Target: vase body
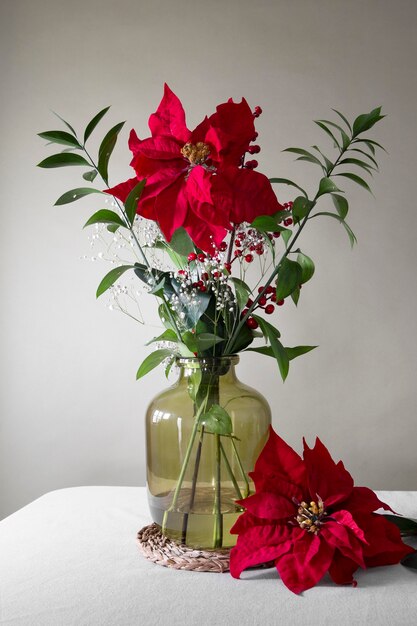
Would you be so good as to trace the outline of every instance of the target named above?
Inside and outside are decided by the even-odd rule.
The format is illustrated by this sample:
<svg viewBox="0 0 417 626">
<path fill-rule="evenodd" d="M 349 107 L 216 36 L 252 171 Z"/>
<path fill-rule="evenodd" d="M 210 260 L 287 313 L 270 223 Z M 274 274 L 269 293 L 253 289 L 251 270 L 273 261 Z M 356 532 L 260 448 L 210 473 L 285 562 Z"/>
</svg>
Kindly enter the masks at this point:
<svg viewBox="0 0 417 626">
<path fill-rule="evenodd" d="M 248 475 L 266 441 L 271 420 L 270 408 L 263 396 L 237 379 L 235 369 L 238 356 L 214 358 L 183 358 L 176 360 L 181 372 L 175 384 L 155 397 L 148 409 L 146 419 L 147 459 L 147 480 L 149 504 L 153 520 L 161 526 L 164 534 L 175 541 L 197 548 L 214 549 L 233 546 L 236 539 L 229 531 L 243 509 L 235 501 L 248 496 L 253 489 Z"/>
</svg>

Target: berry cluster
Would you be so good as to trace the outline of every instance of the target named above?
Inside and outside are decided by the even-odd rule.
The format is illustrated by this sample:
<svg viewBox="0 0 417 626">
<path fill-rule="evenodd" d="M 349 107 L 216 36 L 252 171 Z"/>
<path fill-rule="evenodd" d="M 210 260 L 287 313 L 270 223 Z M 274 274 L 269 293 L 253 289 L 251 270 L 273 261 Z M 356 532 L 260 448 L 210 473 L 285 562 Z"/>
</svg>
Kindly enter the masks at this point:
<svg viewBox="0 0 417 626">
<path fill-rule="evenodd" d="M 265 290 L 264 294 L 259 299 L 252 312 L 259 308 L 263 309 L 266 314 L 271 315 L 275 310 L 275 304 L 281 307 L 284 303 L 284 299 L 278 300 L 277 301 L 275 288 L 271 285 L 267 286 L 268 287 L 261 286 L 257 289 L 259 294 Z M 247 326 L 252 329 L 256 329 L 258 327 L 258 323 L 255 318 L 249 316 L 246 322 Z M 242 311 L 241 315 L 242 319 L 248 313 L 249 309 L 255 302 L 249 298 L 246 304 L 246 308 Z"/>
</svg>

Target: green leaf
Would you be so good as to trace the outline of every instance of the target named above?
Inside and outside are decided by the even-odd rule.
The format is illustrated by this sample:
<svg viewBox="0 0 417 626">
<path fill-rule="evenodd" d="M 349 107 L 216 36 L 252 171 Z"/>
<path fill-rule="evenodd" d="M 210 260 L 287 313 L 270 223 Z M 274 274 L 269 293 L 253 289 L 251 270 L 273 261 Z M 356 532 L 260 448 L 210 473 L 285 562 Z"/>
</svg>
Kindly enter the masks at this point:
<svg viewBox="0 0 417 626">
<path fill-rule="evenodd" d="M 301 291 L 299 286 L 291 293 L 291 298 L 296 306 L 297 306 L 299 301 Z"/>
<path fill-rule="evenodd" d="M 124 204 L 126 214 L 128 218 L 130 225 L 132 225 L 135 217 L 138 203 L 141 196 L 146 183 L 146 179 L 143 179 L 132 189 L 128 196 Z"/>
<path fill-rule="evenodd" d="M 296 346 L 294 347 L 285 347 L 288 357 L 290 361 L 298 357 L 307 353 L 316 348 L 318 347 L 316 346 Z"/>
<path fill-rule="evenodd" d="M 160 364 L 165 358 L 172 356 L 172 351 L 169 349 L 160 349 L 155 351 L 146 357 L 140 366 L 137 372 L 136 377 L 137 380 L 144 376 Z"/>
<path fill-rule="evenodd" d="M 417 550 L 412 553 L 407 555 L 401 560 L 401 564 L 406 567 L 408 568 L 417 570 Z"/>
<path fill-rule="evenodd" d="M 301 221 L 305 217 L 306 217 L 309 212 L 313 206 L 312 202 L 303 196 L 299 196 L 294 199 L 292 210 L 292 215 L 297 221 Z"/>
<path fill-rule="evenodd" d="M 69 191 L 65 193 L 55 202 L 55 206 L 67 204 L 75 201 L 87 195 L 95 193 L 102 194 L 103 192 L 99 190 L 91 188 L 77 188 Z"/>
<path fill-rule="evenodd" d="M 108 106 L 95 115 L 86 127 L 84 134 L 84 143 L 87 143 L 86 142 L 100 121 L 107 112 L 109 110 L 110 106 Z"/>
<path fill-rule="evenodd" d="M 317 145 L 314 145 L 311 147 L 318 151 L 323 158 L 324 159 L 327 170 L 329 171 L 333 168 L 334 164 L 331 160 L 326 157 Z"/>
<path fill-rule="evenodd" d="M 339 141 L 332 132 L 323 122 L 319 120 L 315 120 L 315 122 L 321 129 L 325 131 L 328 136 L 332 139 L 334 143 L 339 149 L 340 151 L 341 147 L 341 146 Z"/>
<path fill-rule="evenodd" d="M 300 284 L 303 284 L 309 281 L 312 277 L 314 273 L 315 269 L 314 263 L 310 257 L 301 252 L 299 252 L 297 256 L 297 262 L 301 268 L 301 279 Z"/>
<path fill-rule="evenodd" d="M 165 341 L 173 342 L 177 343 L 178 342 L 178 338 L 175 332 L 171 329 L 166 329 L 162 334 L 158 336 L 153 338 L 145 344 L 147 346 L 153 343 Z"/>
<path fill-rule="evenodd" d="M 373 140 L 366 138 L 362 138 L 358 141 L 361 141 L 365 143 L 368 147 L 370 150 L 372 146 L 373 151 L 373 155 L 375 153 L 375 149 L 374 146 L 378 147 L 384 151 L 387 152 L 385 148 L 379 143 Z"/>
<path fill-rule="evenodd" d="M 187 331 L 183 333 L 181 337 L 183 342 L 188 350 L 193 357 L 198 350 L 197 343 L 196 334 L 191 332 L 192 331 Z"/>
<path fill-rule="evenodd" d="M 304 149 L 300 148 L 295 148 L 289 147 L 291 148 L 284 149 L 283 152 L 290 152 L 296 154 L 302 155 L 303 158 L 297 160 L 306 160 L 318 165 L 322 168 L 323 168 L 323 164 L 321 162 L 315 155 L 308 151 Z"/>
<path fill-rule="evenodd" d="M 262 318 L 258 316 L 253 316 L 256 320 L 265 336 L 269 341 L 273 354 L 277 362 L 283 381 L 286 379 L 289 369 L 289 359 L 285 349 L 279 340 L 279 331 L 272 326 L 272 325 Z"/>
<path fill-rule="evenodd" d="M 182 257 L 187 257 L 189 253 L 194 251 L 195 247 L 190 237 L 183 227 L 181 227 L 175 230 L 170 241 L 168 245 L 174 252 Z"/>
<path fill-rule="evenodd" d="M 288 242 L 292 235 L 292 231 L 291 230 L 286 228 L 279 225 L 278 224 L 275 228 L 274 232 L 280 232 L 286 246 L 288 245 Z"/>
<path fill-rule="evenodd" d="M 318 212 L 320 213 L 316 213 L 313 217 L 322 216 L 326 216 L 331 217 L 337 220 L 342 224 L 345 229 L 347 233 L 352 247 L 353 247 L 356 242 L 357 244 L 357 239 L 355 235 L 349 225 L 345 222 L 343 218 L 336 214 L 328 212 Z"/>
<path fill-rule="evenodd" d="M 90 182 L 93 182 L 97 175 L 97 171 L 95 170 L 91 170 L 87 172 L 86 172 L 82 175 L 84 180 L 86 180 Z"/>
<path fill-rule="evenodd" d="M 238 306 L 240 310 L 244 309 L 251 293 L 251 289 L 244 281 L 240 279 L 235 277 L 231 277 L 230 280 L 234 284 L 235 288 L 236 299 Z"/>
<path fill-rule="evenodd" d="M 43 132 L 38 134 L 38 136 L 47 141 L 58 144 L 69 146 L 76 148 L 82 148 L 77 139 L 72 135 L 64 131 L 54 130 Z"/>
<path fill-rule="evenodd" d="M 106 135 L 100 145 L 99 152 L 98 164 L 97 168 L 104 181 L 107 183 L 108 179 L 108 165 L 110 157 L 115 147 L 118 135 L 123 126 L 124 126 L 125 122 L 121 122 L 114 126 Z"/>
<path fill-rule="evenodd" d="M 277 223 L 275 219 L 271 216 L 257 216 L 254 220 L 250 225 L 252 227 L 261 232 L 272 232 L 276 231 Z"/>
<path fill-rule="evenodd" d="M 347 126 L 350 132 L 352 131 L 351 125 L 347 119 L 342 113 L 335 109 L 332 109 L 345 123 Z"/>
<path fill-rule="evenodd" d="M 331 194 L 332 199 L 335 207 L 340 217 L 344 220 L 348 212 L 349 205 L 347 200 L 345 197 L 338 194 Z"/>
<path fill-rule="evenodd" d="M 107 227 L 108 232 L 114 233 L 118 230 L 119 226 L 120 225 L 114 224 L 108 224 Z"/>
<path fill-rule="evenodd" d="M 91 225 L 98 223 L 103 223 L 115 225 L 120 226 L 127 227 L 127 226 L 117 213 L 107 209 L 102 209 L 93 214 L 85 224 L 84 228 Z"/>
<path fill-rule="evenodd" d="M 408 536 L 417 535 L 417 520 L 400 516 L 389 514 L 382 514 L 388 521 L 392 523 L 399 528 L 402 536 Z"/>
<path fill-rule="evenodd" d="M 220 435 L 231 435 L 233 430 L 232 421 L 227 411 L 217 404 L 213 404 L 208 411 L 199 416 L 198 421 L 200 425 L 204 425 L 205 432 Z"/>
<path fill-rule="evenodd" d="M 372 192 L 369 186 L 365 180 L 357 175 L 352 173 L 345 172 L 343 173 L 338 173 L 334 175 L 338 176 L 342 176 L 347 178 L 364 188 L 371 193 L 373 193 Z"/>
<path fill-rule="evenodd" d="M 360 153 L 365 156 L 370 160 L 371 160 L 374 165 L 375 165 L 375 169 L 378 170 L 379 168 L 377 161 L 376 162 L 375 158 L 363 150 L 358 148 L 350 148 L 350 151 L 354 151 Z"/>
<path fill-rule="evenodd" d="M 73 127 L 65 120 L 58 114 L 56 112 L 52 111 L 54 115 L 64 123 L 74 136 L 76 136 L 76 133 Z"/>
<path fill-rule="evenodd" d="M 307 199 L 308 195 L 304 189 L 299 186 L 299 185 L 288 179 L 284 178 L 270 178 L 269 180 L 271 184 L 284 184 L 295 187 L 296 188 L 300 190 Z"/>
<path fill-rule="evenodd" d="M 284 258 L 278 272 L 276 294 L 277 301 L 285 298 L 291 294 L 301 283 L 302 273 L 302 269 L 298 262 L 289 260 L 288 258 Z"/>
<path fill-rule="evenodd" d="M 48 168 L 56 168 L 70 166 L 90 166 L 86 159 L 80 155 L 72 153 L 59 153 L 48 157 L 39 163 L 37 167 Z"/>
<path fill-rule="evenodd" d="M 340 161 L 339 161 L 338 165 L 345 164 L 351 164 L 355 165 L 364 169 L 369 173 L 371 173 L 371 170 L 375 170 L 375 168 L 362 160 L 354 158 L 346 158 Z"/>
<path fill-rule="evenodd" d="M 203 352 L 224 341 L 224 338 L 214 334 L 210 333 L 200 333 L 195 335 L 198 351 Z"/>
<path fill-rule="evenodd" d="M 362 114 L 357 117 L 354 121 L 353 126 L 353 138 L 365 131 L 373 127 L 375 123 L 376 123 L 384 117 L 384 115 L 380 115 L 381 107 L 377 107 L 367 114 Z"/>
<path fill-rule="evenodd" d="M 317 198 L 318 197 L 325 194 L 335 192 L 339 192 L 341 191 L 330 178 L 326 177 L 325 177 L 320 180 L 319 186 L 319 190 L 317 194 Z"/>
<path fill-rule="evenodd" d="M 122 275 L 128 270 L 133 268 L 135 266 L 129 265 L 124 265 L 112 269 L 102 280 L 97 288 L 96 297 L 97 298 L 110 288 L 118 279 Z"/>
</svg>

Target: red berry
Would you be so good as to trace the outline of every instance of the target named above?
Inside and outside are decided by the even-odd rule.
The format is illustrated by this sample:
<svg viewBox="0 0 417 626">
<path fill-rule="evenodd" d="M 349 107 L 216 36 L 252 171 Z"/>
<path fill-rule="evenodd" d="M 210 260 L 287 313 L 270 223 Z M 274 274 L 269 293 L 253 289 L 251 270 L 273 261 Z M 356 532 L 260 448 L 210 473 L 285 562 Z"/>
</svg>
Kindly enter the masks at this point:
<svg viewBox="0 0 417 626">
<path fill-rule="evenodd" d="M 227 247 L 227 243 L 225 242 L 221 242 L 219 246 L 219 250 L 223 252 L 226 251 Z"/>
<path fill-rule="evenodd" d="M 272 314 L 274 312 L 275 308 L 273 304 L 268 304 L 265 308 L 265 313 L 268 314 Z"/>
<path fill-rule="evenodd" d="M 287 226 L 291 226 L 289 225 L 293 224 L 293 220 L 292 218 L 288 218 L 284 220 L 284 225 Z"/>
<path fill-rule="evenodd" d="M 258 161 L 256 160 L 250 160 L 245 163 L 245 167 L 249 169 L 255 169 L 258 165 Z"/>
<path fill-rule="evenodd" d="M 258 302 L 261 307 L 265 306 L 267 302 L 267 298 L 264 296 L 262 296 L 260 297 Z"/>
<path fill-rule="evenodd" d="M 260 286 L 258 289 L 258 293 L 261 293 L 264 289 L 265 287 L 264 286 Z"/>
<path fill-rule="evenodd" d="M 257 248 L 256 246 L 256 253 L 259 255 L 263 255 L 264 253 L 264 248 L 262 246 L 258 246 Z"/>
<path fill-rule="evenodd" d="M 204 262 L 206 259 L 206 255 L 203 253 L 201 253 L 197 255 L 197 259 L 201 262 Z"/>
<path fill-rule="evenodd" d="M 278 231 L 274 232 L 273 233 L 273 237 L 275 238 L 279 238 L 281 233 Z"/>
<path fill-rule="evenodd" d="M 259 145 L 251 145 L 253 146 L 249 146 L 248 151 L 250 155 L 259 153 L 261 149 Z"/>
<path fill-rule="evenodd" d="M 216 272 L 213 272 L 212 276 L 214 277 L 212 278 L 218 279 L 221 275 L 221 273 L 217 271 L 215 271 Z"/>
<path fill-rule="evenodd" d="M 231 271 L 231 264 L 229 263 L 225 263 L 224 266 L 226 270 L 230 273 Z"/>
<path fill-rule="evenodd" d="M 234 253 L 235 257 L 239 257 L 242 256 L 242 251 L 240 250 L 235 250 Z"/>
<path fill-rule="evenodd" d="M 246 322 L 246 323 L 249 328 L 254 330 L 254 329 L 258 328 L 258 323 L 254 318 L 250 317 L 249 317 Z"/>
<path fill-rule="evenodd" d="M 278 300 L 277 303 L 278 306 L 282 306 L 284 303 L 284 299 L 280 299 L 282 300 Z"/>
<path fill-rule="evenodd" d="M 190 262 L 195 261 L 197 258 L 197 254 L 193 253 L 189 253 L 187 258 L 189 263 Z"/>
<path fill-rule="evenodd" d="M 242 245 L 240 240 L 238 239 L 236 239 L 235 243 L 235 247 L 241 247 L 241 245 Z"/>
<path fill-rule="evenodd" d="M 203 283 L 202 285 L 198 285 L 200 286 L 198 287 L 200 292 L 206 292 L 207 290 L 206 286 Z"/>
<path fill-rule="evenodd" d="M 246 302 L 246 307 L 248 307 L 252 306 L 253 302 L 251 299 L 248 299 L 247 304 Z"/>
<path fill-rule="evenodd" d="M 256 106 L 254 110 L 253 115 L 255 117 L 259 117 L 262 113 L 262 108 L 260 106 Z"/>
<path fill-rule="evenodd" d="M 256 140 L 258 137 L 258 132 L 255 132 L 254 137 L 253 135 L 252 141 L 256 141 Z"/>
<path fill-rule="evenodd" d="M 201 279 L 205 281 L 207 281 L 209 277 L 208 273 L 205 272 L 201 274 Z"/>
<path fill-rule="evenodd" d="M 247 308 L 243 310 L 242 310 L 241 314 L 241 318 L 242 318 L 248 313 L 248 309 Z"/>
<path fill-rule="evenodd" d="M 268 287 L 266 289 L 266 293 L 269 294 L 275 293 L 274 292 L 274 287 L 272 285 L 268 285 Z"/>
<path fill-rule="evenodd" d="M 239 232 L 237 235 L 237 239 L 240 240 L 242 240 L 246 238 L 246 234 L 243 232 Z"/>
<path fill-rule="evenodd" d="M 276 302 L 276 294 L 274 294 L 276 293 L 272 294 L 270 299 L 271 299 L 272 302 Z"/>
<path fill-rule="evenodd" d="M 252 254 L 248 254 L 244 256 L 246 263 L 251 263 L 253 260 L 253 256 Z"/>
</svg>

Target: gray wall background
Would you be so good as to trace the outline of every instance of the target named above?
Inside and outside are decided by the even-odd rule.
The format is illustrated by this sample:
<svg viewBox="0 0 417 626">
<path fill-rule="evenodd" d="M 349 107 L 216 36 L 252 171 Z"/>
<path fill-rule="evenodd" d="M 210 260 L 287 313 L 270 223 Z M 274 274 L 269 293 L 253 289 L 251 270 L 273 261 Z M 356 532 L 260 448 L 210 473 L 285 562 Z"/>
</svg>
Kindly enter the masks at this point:
<svg viewBox="0 0 417 626">
<path fill-rule="evenodd" d="M 95 301 L 95 288 L 108 267 L 79 260 L 90 251 L 86 233 L 80 227 L 97 206 L 97 198 L 59 208 L 51 206 L 62 192 L 80 185 L 80 172 L 74 168 L 46 172 L 34 166 L 49 153 L 35 134 L 57 126 L 51 108 L 80 128 L 102 107 L 113 104 L 102 130 L 125 118 L 128 122 L 113 157 L 111 180 L 114 184 L 130 176 L 127 136 L 131 126 L 146 137 L 148 117 L 160 101 L 164 80 L 182 98 L 191 128 L 230 96 L 263 106 L 264 113 L 258 122 L 261 172 L 298 180 L 313 191 L 318 173 L 308 164 L 295 164 L 282 148 L 327 143 L 311 120 L 329 117 L 332 106 L 352 117 L 381 104 L 388 116 L 377 128 L 376 137 L 390 152 L 380 157 L 381 175 L 374 177 L 374 197 L 346 183 L 351 205 L 350 223 L 360 242 L 352 252 L 344 232 L 336 222 L 316 220 L 302 238 L 303 248 L 316 261 L 316 277 L 304 289 L 298 310 L 286 303 L 277 320 L 287 345 L 318 344 L 320 349 L 294 362 L 287 382 L 283 386 L 272 362 L 259 356 L 242 356 L 239 375 L 269 397 L 277 431 L 300 451 L 302 435 L 310 442 L 319 434 L 336 458 L 342 458 L 358 483 L 381 489 L 416 489 L 416 362 L 417 348 L 415 163 L 416 159 L 416 33 L 417 3 L 412 0 L 257 0 L 152 0 L 71 0 L 3 0 L 0 7 L 1 117 L 1 354 L 0 517 L 52 489 L 83 484 L 144 485 L 144 411 L 152 396 L 165 385 L 161 370 L 136 384 L 136 368 L 148 351 L 143 345 L 156 331 L 139 325 Z M 144 310 L 152 316 L 153 304 L 145 301 Z"/>
</svg>

